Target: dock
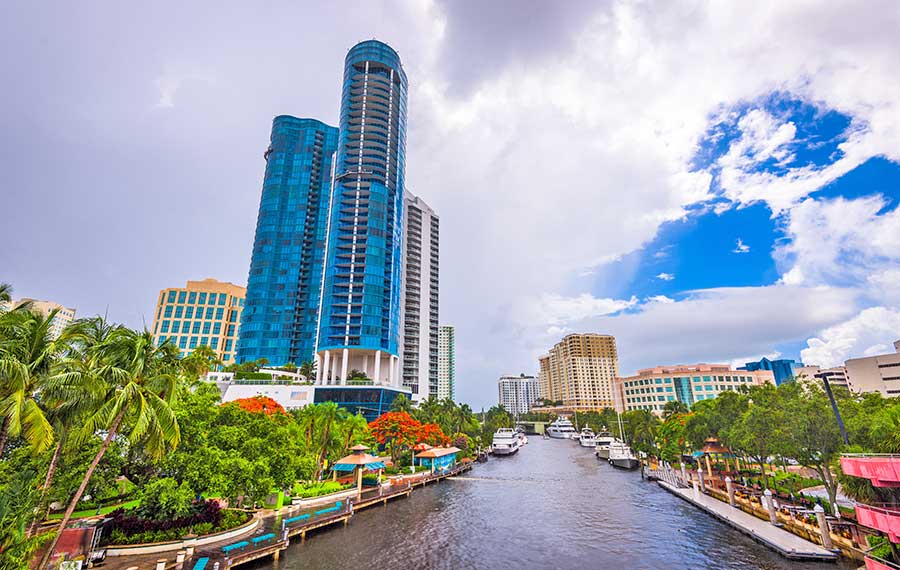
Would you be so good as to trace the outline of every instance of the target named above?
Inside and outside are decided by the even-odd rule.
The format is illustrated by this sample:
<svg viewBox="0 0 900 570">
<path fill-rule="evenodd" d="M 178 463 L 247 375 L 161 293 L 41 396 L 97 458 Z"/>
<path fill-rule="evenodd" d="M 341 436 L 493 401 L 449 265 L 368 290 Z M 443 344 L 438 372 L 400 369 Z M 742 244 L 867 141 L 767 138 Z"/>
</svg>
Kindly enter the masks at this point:
<svg viewBox="0 0 900 570">
<path fill-rule="evenodd" d="M 692 489 L 677 487 L 663 480 L 657 480 L 658 485 L 675 495 L 692 504 L 787 558 L 792 560 L 837 561 L 838 555 L 833 552 L 758 518 L 717 499 L 704 494 L 695 496 Z"/>
</svg>

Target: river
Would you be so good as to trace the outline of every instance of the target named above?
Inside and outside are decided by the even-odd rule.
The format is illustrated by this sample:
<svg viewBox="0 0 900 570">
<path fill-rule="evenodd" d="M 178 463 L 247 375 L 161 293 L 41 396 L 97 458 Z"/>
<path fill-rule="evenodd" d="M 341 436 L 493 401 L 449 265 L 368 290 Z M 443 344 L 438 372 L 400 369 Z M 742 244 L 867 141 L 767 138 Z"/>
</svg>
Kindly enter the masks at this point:
<svg viewBox="0 0 900 570">
<path fill-rule="evenodd" d="M 277 563 L 261 563 L 255 568 L 302 569 L 493 569 L 643 569 L 690 568 L 842 570 L 857 567 L 853 564 L 803 563 L 789 561 L 642 478 L 639 473 L 616 470 L 574 442 L 530 437 L 530 443 L 512 457 L 493 458 L 464 476 L 415 490 L 408 499 L 399 499 L 355 514 L 347 527 L 334 527 L 310 535 L 305 544 L 293 543 Z"/>
</svg>

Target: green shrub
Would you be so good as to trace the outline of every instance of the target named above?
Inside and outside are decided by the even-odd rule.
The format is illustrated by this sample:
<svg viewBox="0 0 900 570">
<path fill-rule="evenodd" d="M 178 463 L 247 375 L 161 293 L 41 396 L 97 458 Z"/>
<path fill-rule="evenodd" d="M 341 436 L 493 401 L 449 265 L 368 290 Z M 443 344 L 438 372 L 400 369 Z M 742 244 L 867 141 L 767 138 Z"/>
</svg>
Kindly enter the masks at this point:
<svg viewBox="0 0 900 570">
<path fill-rule="evenodd" d="M 352 484 L 343 484 L 332 481 L 326 481 L 328 482 L 300 484 L 294 486 L 293 493 L 294 497 L 307 498 L 312 498 L 338 492 L 352 487 Z"/>
</svg>

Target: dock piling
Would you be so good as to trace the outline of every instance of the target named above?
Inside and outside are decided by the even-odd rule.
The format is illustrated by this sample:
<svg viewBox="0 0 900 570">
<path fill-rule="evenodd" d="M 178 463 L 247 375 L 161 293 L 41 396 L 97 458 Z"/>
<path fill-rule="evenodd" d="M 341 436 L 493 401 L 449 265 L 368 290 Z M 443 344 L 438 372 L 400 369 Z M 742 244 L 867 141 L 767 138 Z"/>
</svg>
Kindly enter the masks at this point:
<svg viewBox="0 0 900 570">
<path fill-rule="evenodd" d="M 728 475 L 725 478 L 726 487 L 729 499 L 729 503 L 732 508 L 736 506 L 734 485 L 732 480 Z"/>
<path fill-rule="evenodd" d="M 833 550 L 833 546 L 824 509 L 820 504 L 816 504 L 814 509 L 819 527 L 821 539 L 822 539 L 823 547 L 829 550 Z"/>
</svg>

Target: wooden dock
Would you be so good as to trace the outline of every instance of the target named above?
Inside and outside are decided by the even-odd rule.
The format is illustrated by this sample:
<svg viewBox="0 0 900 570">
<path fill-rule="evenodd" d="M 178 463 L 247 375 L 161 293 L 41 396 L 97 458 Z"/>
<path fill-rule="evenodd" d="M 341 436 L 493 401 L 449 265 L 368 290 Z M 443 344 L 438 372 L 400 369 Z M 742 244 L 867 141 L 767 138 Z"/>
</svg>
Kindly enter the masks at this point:
<svg viewBox="0 0 900 570">
<path fill-rule="evenodd" d="M 658 480 L 658 484 L 663 488 L 754 539 L 790 559 L 803 560 L 836 561 L 839 556 L 835 553 L 745 512 L 719 500 L 704 494 L 694 495 L 693 489 L 677 487 L 663 480 Z"/>
</svg>

